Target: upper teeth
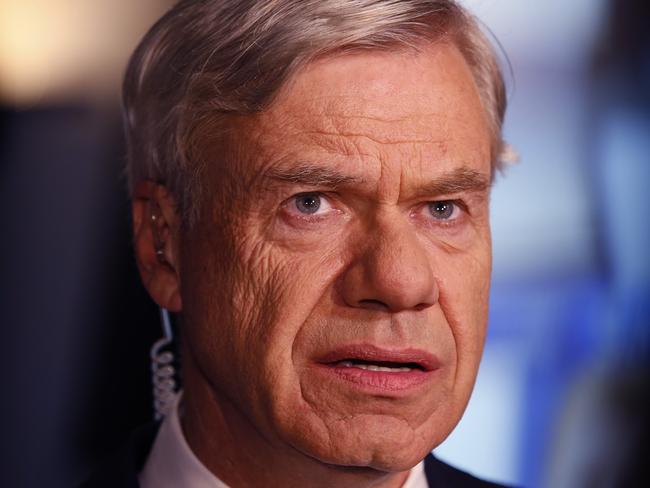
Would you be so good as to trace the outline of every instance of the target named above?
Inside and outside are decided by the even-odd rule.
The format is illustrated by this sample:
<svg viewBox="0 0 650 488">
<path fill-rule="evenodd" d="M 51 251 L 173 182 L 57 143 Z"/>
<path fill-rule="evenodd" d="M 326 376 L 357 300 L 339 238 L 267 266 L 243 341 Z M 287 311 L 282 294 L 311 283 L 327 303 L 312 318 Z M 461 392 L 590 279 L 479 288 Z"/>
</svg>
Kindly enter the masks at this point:
<svg viewBox="0 0 650 488">
<path fill-rule="evenodd" d="M 381 372 L 406 372 L 411 371 L 412 368 L 406 367 L 388 367 L 371 364 L 366 364 L 354 363 L 351 361 L 341 361 L 339 365 L 346 367 L 353 367 L 361 369 L 366 370 Z"/>
</svg>

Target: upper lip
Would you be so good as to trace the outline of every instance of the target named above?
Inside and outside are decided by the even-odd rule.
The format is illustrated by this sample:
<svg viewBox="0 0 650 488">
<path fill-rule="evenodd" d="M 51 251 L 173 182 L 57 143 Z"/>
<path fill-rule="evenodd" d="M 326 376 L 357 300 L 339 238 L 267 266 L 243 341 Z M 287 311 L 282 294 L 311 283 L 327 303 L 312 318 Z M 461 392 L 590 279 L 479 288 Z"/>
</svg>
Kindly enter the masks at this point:
<svg viewBox="0 0 650 488">
<path fill-rule="evenodd" d="M 440 365 L 439 361 L 434 355 L 420 349 L 411 348 L 401 349 L 387 349 L 369 344 L 354 344 L 337 348 L 318 358 L 317 362 L 324 364 L 330 364 L 348 360 L 356 360 L 377 363 L 414 364 L 424 371 L 431 371 L 437 369 Z"/>
</svg>

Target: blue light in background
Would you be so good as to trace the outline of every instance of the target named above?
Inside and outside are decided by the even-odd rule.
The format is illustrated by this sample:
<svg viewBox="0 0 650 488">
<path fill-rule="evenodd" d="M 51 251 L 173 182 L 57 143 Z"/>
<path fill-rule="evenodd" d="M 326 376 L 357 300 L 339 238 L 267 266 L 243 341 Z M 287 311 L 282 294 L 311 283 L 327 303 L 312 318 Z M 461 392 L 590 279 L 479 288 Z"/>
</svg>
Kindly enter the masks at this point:
<svg viewBox="0 0 650 488">
<path fill-rule="evenodd" d="M 518 2 L 514 0 L 463 1 L 494 32 L 510 58 L 514 73 L 504 134 L 520 155 L 521 162 L 507 170 L 494 187 L 492 205 L 494 265 L 489 334 L 483 362 L 472 399 L 460 425 L 436 452 L 444 460 L 486 478 L 523 486 L 590 486 L 584 480 L 600 471 L 594 460 L 600 455 L 588 443 L 600 443 L 607 432 L 606 414 L 595 412 L 603 381 L 622 358 L 633 363 L 647 354 L 650 278 L 650 222 L 647 199 L 650 192 L 650 111 L 636 105 L 632 94 L 624 104 L 619 94 L 631 89 L 595 79 L 591 67 L 595 50 L 609 12 L 605 1 L 545 2 Z M 592 423 L 601 418 L 600 430 Z"/>
</svg>

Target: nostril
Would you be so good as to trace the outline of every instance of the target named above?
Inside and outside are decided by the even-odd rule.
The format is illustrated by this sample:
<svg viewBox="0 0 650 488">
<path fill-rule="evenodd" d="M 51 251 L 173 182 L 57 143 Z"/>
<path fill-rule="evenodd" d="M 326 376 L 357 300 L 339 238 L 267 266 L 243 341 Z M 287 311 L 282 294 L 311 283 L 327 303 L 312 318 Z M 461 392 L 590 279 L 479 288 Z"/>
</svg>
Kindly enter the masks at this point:
<svg viewBox="0 0 650 488">
<path fill-rule="evenodd" d="M 371 299 L 363 299 L 358 302 L 360 307 L 375 310 L 383 310 L 381 311 L 389 310 L 389 306 L 383 302 L 379 300 Z"/>
<path fill-rule="evenodd" d="M 423 303 L 420 303 L 414 307 L 413 306 L 414 310 L 419 311 L 423 310 L 431 306 L 431 304 L 422 302 Z"/>
</svg>

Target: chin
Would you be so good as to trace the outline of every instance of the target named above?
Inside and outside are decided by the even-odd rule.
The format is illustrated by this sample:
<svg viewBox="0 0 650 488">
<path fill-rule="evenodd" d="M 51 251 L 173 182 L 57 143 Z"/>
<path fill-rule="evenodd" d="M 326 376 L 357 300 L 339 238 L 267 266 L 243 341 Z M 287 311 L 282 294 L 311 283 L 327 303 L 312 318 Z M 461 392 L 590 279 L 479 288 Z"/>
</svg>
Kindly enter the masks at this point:
<svg viewBox="0 0 650 488">
<path fill-rule="evenodd" d="M 439 435 L 422 425 L 420 429 L 413 429 L 405 419 L 384 415 L 361 415 L 329 422 L 320 422 L 318 426 L 305 429 L 310 435 L 300 435 L 306 426 L 301 426 L 299 434 L 292 442 L 296 448 L 305 454 L 325 464 L 349 467 L 365 467 L 388 472 L 398 472 L 408 470 L 419 463 L 434 447 L 449 434 Z"/>
</svg>

